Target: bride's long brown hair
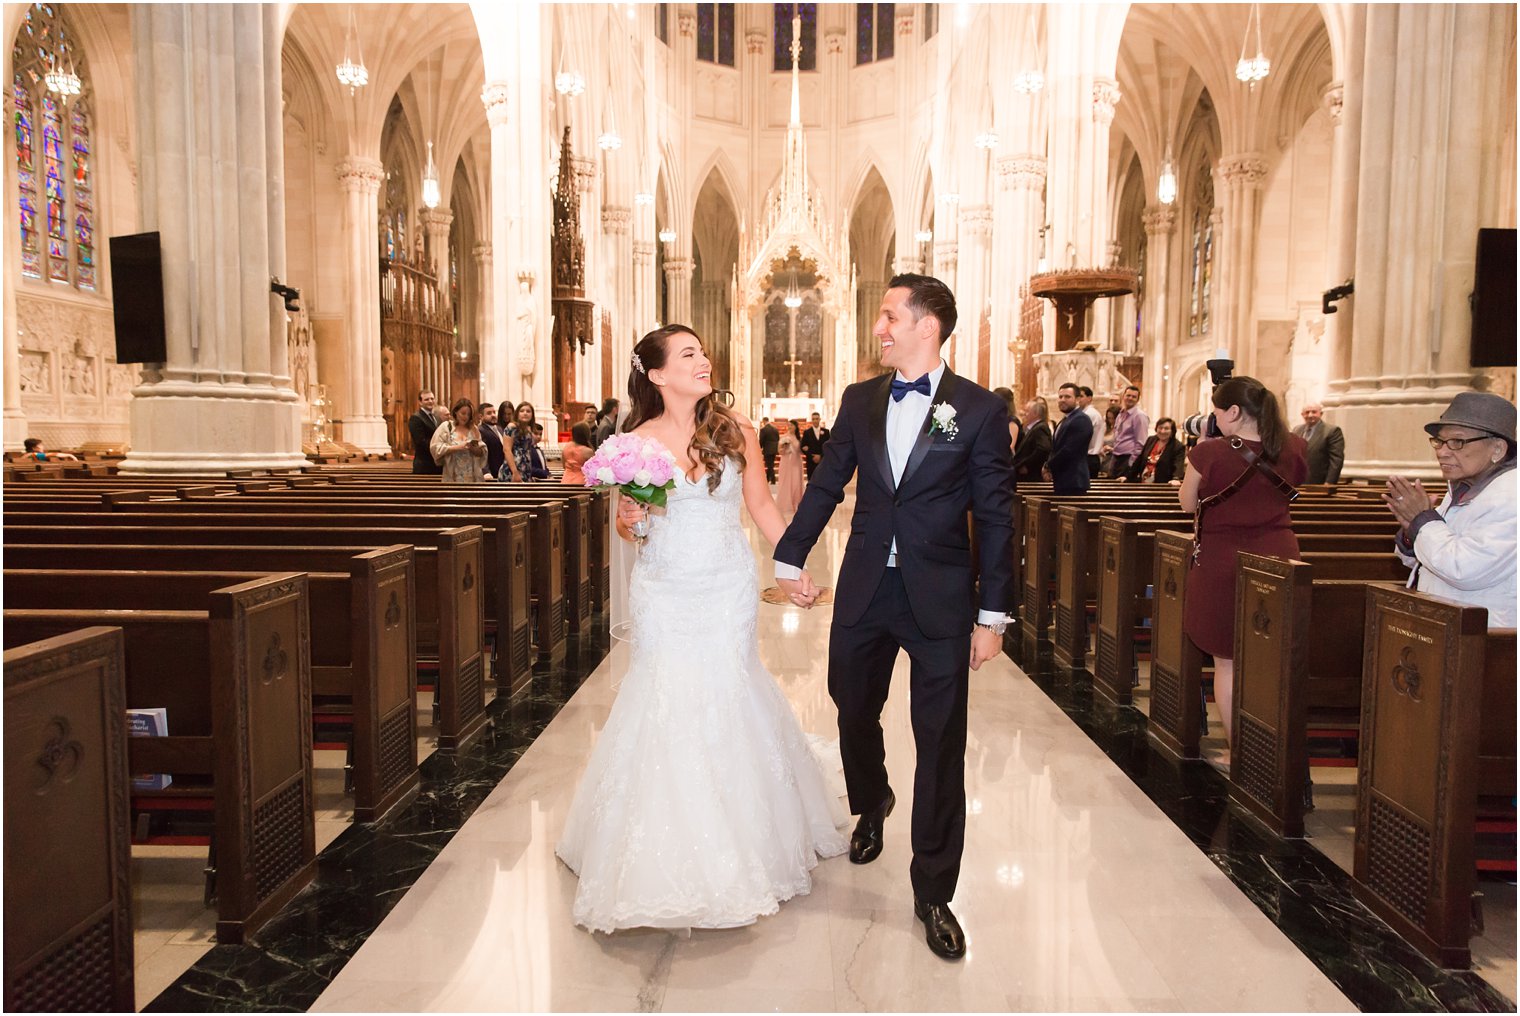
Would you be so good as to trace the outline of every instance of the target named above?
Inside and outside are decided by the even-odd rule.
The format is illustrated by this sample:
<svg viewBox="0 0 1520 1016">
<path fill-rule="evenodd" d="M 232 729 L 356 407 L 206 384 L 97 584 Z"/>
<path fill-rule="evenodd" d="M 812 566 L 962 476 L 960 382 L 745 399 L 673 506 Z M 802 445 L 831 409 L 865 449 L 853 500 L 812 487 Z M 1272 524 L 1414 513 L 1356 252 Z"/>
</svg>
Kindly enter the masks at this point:
<svg viewBox="0 0 1520 1016">
<path fill-rule="evenodd" d="M 743 433 L 737 418 L 718 398 L 715 392 L 697 402 L 695 409 L 695 430 L 687 452 L 692 459 L 701 462 L 706 470 L 709 491 L 714 492 L 721 481 L 720 471 L 725 458 L 732 457 L 738 460 L 741 472 L 745 465 Z M 628 384 L 630 412 L 622 428 L 624 432 L 631 432 L 645 422 L 663 415 L 665 406 L 660 387 L 649 380 L 648 372 L 664 367 L 668 356 L 668 340 L 674 334 L 687 334 L 701 342 L 701 338 L 687 325 L 671 324 L 647 333 L 634 347 L 633 353 L 643 370 L 631 366 Z"/>
</svg>

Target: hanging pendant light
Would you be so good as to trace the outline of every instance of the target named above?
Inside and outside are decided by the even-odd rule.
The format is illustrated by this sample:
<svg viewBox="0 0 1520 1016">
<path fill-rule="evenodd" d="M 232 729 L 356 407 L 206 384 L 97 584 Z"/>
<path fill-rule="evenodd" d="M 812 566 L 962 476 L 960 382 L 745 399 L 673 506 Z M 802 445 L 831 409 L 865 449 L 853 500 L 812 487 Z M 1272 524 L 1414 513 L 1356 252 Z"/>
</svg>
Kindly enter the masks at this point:
<svg viewBox="0 0 1520 1016">
<path fill-rule="evenodd" d="M 1259 7 L 1258 3 L 1252 3 L 1239 58 L 1236 69 L 1236 77 L 1253 89 L 1255 84 L 1265 79 L 1270 72 L 1271 65 L 1263 50 Z M 1255 24 L 1256 34 L 1256 55 L 1250 59 L 1245 56 L 1253 19 Z"/>
<path fill-rule="evenodd" d="M 677 233 L 672 229 L 667 227 L 660 230 L 657 235 L 659 240 L 663 243 L 668 244 L 673 243 L 677 238 Z"/>
<path fill-rule="evenodd" d="M 436 209 L 441 202 L 441 191 L 438 172 L 433 156 L 433 142 L 427 141 L 427 158 L 422 177 L 422 202 L 429 209 Z"/>
<path fill-rule="evenodd" d="M 1158 182 L 1157 197 L 1160 203 L 1164 205 L 1170 205 L 1175 202 L 1177 194 L 1177 181 L 1170 148 L 1169 147 L 1163 161 Z"/>
<path fill-rule="evenodd" d="M 344 59 L 336 68 L 336 74 L 340 84 L 348 86 L 351 97 L 355 94 L 357 88 L 365 86 L 368 80 L 368 72 L 362 57 L 362 47 L 359 46 L 356 22 L 352 6 L 350 6 L 348 24 L 345 31 L 345 40 Z M 350 57 L 351 51 L 358 54 L 357 64 Z"/>
<path fill-rule="evenodd" d="M 1033 70 L 1018 72 L 1013 81 L 1013 86 L 1016 91 L 1025 95 L 1031 95 L 1039 93 L 1044 87 L 1044 77 L 1041 72 Z"/>
<path fill-rule="evenodd" d="M 59 53 L 64 45 L 61 28 L 59 32 L 59 49 L 50 53 L 51 67 L 44 77 L 45 84 L 48 90 L 58 94 L 67 102 L 68 99 L 81 93 L 82 83 L 74 69 L 72 51 L 69 52 L 69 66 L 67 72 L 60 69 Z"/>
<path fill-rule="evenodd" d="M 998 146 L 999 140 L 999 136 L 996 131 L 988 130 L 979 133 L 974 137 L 973 142 L 974 146 L 980 149 L 986 150 L 990 150 Z"/>
<path fill-rule="evenodd" d="M 798 287 L 796 273 L 792 272 L 791 279 L 783 303 L 787 308 L 795 310 L 802 306 L 803 301 Z"/>
</svg>

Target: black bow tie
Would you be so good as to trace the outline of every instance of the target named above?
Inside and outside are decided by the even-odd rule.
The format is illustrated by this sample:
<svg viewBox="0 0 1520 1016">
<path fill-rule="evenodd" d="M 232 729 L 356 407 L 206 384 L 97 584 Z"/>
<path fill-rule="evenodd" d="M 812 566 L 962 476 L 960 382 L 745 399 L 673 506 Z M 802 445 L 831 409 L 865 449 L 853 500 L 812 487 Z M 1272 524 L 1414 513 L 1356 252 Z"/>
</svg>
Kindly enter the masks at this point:
<svg viewBox="0 0 1520 1016">
<path fill-rule="evenodd" d="M 931 387 L 929 376 L 926 374 L 911 382 L 904 381 L 895 376 L 891 382 L 891 396 L 893 401 L 900 402 L 909 391 L 917 392 L 926 396 L 930 394 Z"/>
</svg>

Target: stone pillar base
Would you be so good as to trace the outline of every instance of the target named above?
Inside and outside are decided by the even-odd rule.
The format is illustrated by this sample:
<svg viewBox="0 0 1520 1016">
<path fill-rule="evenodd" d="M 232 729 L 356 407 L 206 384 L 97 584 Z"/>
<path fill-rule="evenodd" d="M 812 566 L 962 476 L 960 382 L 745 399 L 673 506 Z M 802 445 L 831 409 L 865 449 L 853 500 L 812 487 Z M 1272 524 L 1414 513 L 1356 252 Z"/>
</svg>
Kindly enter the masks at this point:
<svg viewBox="0 0 1520 1016">
<path fill-rule="evenodd" d="M 1326 420 L 1341 427 L 1345 440 L 1346 458 L 1342 473 L 1342 480 L 1364 478 L 1380 480 L 1392 475 L 1440 481 L 1440 475 L 1433 452 L 1428 445 L 1424 425 L 1439 418 L 1456 394 L 1471 389 L 1467 384 L 1434 388 L 1397 388 L 1367 389 L 1359 387 L 1327 395 L 1323 400 Z"/>
<path fill-rule="evenodd" d="M 256 389 L 232 385 L 207 385 L 167 382 L 135 389 L 130 407 L 131 450 L 118 469 L 124 475 L 224 473 L 233 469 L 301 469 L 308 464 L 300 449 L 300 405 L 290 390 Z"/>
<path fill-rule="evenodd" d="M 354 416 L 345 418 L 342 422 L 342 433 L 344 442 L 356 445 L 368 454 L 387 454 L 392 452 L 385 417 L 378 416 Z M 441 414 L 446 414 L 446 410 L 441 410 Z"/>
<path fill-rule="evenodd" d="M 28 423 L 25 413 L 19 409 L 5 409 L 3 416 L 3 451 L 8 452 L 24 452 L 24 440 L 31 435 L 27 433 Z"/>
</svg>

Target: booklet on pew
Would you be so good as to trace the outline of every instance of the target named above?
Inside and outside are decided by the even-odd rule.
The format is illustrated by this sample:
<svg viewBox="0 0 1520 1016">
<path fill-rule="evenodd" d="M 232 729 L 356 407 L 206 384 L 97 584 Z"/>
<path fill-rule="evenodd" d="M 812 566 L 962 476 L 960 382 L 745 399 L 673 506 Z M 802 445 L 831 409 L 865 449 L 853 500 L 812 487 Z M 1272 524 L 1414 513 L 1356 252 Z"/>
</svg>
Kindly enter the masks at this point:
<svg viewBox="0 0 1520 1016">
<path fill-rule="evenodd" d="M 126 710 L 129 724 L 129 734 L 134 737 L 157 736 L 167 736 L 167 710 L 163 707 Z M 149 791 L 163 790 L 172 783 L 172 776 L 168 774 L 143 774 L 134 776 L 132 782 L 132 790 Z"/>
</svg>

